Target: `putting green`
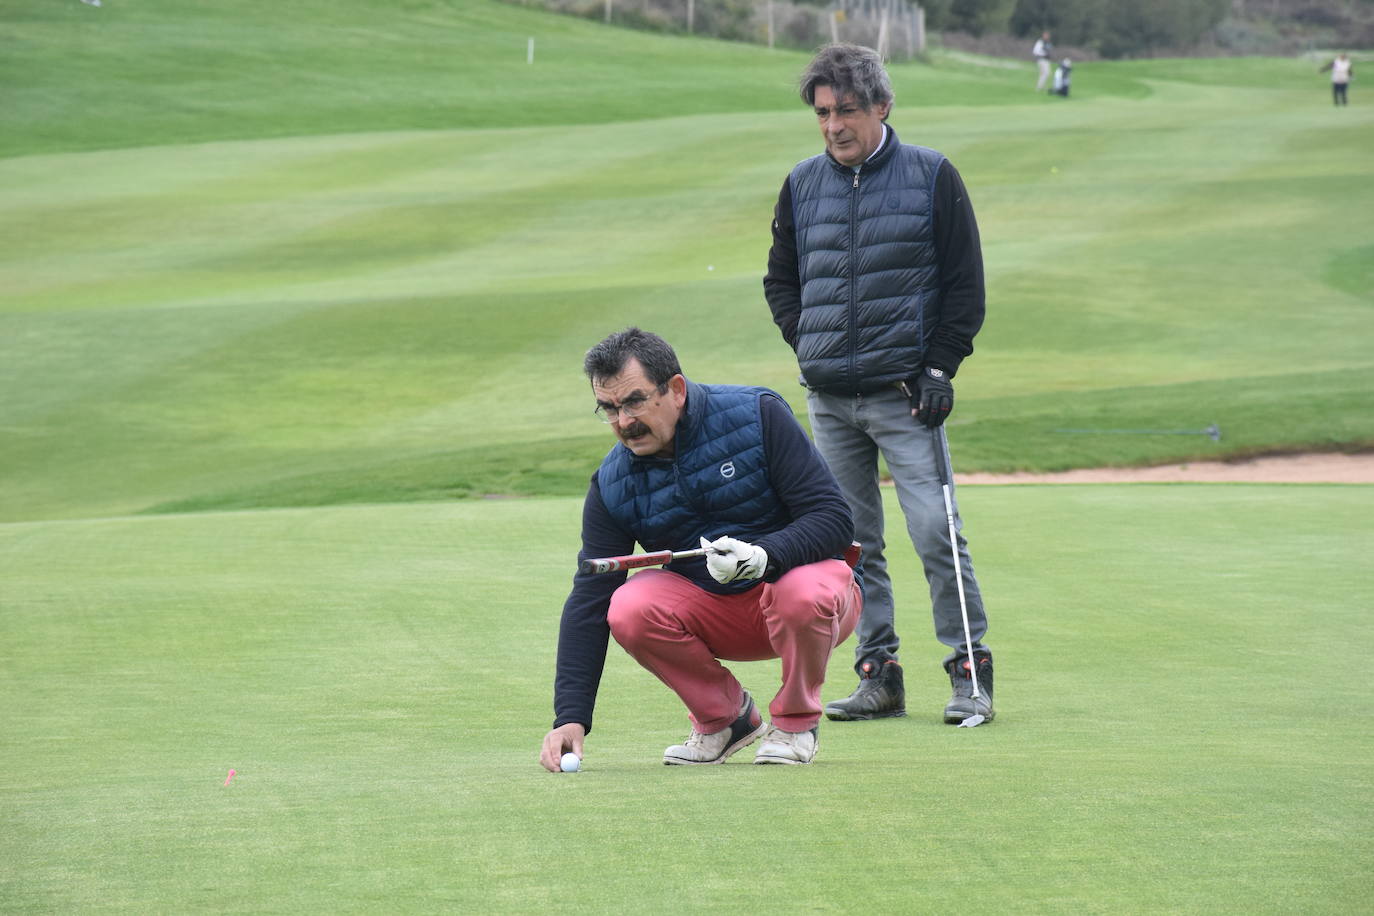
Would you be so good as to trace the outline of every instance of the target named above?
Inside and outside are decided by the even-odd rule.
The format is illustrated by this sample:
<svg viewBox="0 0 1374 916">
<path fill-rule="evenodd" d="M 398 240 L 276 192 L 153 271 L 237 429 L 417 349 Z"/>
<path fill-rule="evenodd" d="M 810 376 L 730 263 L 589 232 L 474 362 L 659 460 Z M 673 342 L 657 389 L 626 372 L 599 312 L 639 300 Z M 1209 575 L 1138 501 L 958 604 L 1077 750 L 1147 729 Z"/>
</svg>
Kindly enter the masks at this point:
<svg viewBox="0 0 1374 916">
<path fill-rule="evenodd" d="M 1350 536 L 1374 510 L 1374 487 L 1180 485 L 963 488 L 960 498 L 990 614 L 998 668 L 997 721 L 958 731 L 937 721 L 947 694 L 910 550 L 893 549 L 910 718 L 822 727 L 819 761 L 811 768 L 753 768 L 748 756 L 704 771 L 662 767 L 658 755 L 687 730 L 682 709 L 660 684 L 613 647 L 582 773 L 549 775 L 535 761 L 548 722 L 558 610 L 572 574 L 579 499 L 481 501 L 0 525 L 4 718 L 0 770 L 6 827 L 0 837 L 0 898 L 17 910 L 147 909 L 349 911 L 670 909 L 685 899 L 765 909 L 783 887 L 805 887 L 809 905 L 832 912 L 870 909 L 876 843 L 885 894 L 899 910 L 955 908 L 971 894 L 996 911 L 1344 912 L 1361 886 L 1357 863 L 1372 854 L 1368 812 L 1371 688 L 1356 672 L 1374 656 L 1363 545 Z M 775 661 L 731 666 L 764 699 L 778 678 Z M 850 641 L 832 659 L 827 697 L 852 688 Z"/>
</svg>

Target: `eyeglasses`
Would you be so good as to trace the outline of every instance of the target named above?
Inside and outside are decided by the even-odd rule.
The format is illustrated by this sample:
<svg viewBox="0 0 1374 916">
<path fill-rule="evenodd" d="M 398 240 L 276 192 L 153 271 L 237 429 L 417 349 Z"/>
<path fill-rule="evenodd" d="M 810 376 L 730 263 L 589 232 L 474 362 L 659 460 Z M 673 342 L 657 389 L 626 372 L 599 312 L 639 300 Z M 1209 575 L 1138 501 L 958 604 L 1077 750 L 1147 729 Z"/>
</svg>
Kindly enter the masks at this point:
<svg viewBox="0 0 1374 916">
<path fill-rule="evenodd" d="M 615 422 L 622 416 L 633 419 L 643 415 L 650 407 L 651 396 L 637 393 L 625 399 L 620 405 L 598 404 L 594 411 L 600 421 L 607 424 Z M 665 384 L 656 388 L 655 395 L 663 395 L 669 386 Z"/>
</svg>

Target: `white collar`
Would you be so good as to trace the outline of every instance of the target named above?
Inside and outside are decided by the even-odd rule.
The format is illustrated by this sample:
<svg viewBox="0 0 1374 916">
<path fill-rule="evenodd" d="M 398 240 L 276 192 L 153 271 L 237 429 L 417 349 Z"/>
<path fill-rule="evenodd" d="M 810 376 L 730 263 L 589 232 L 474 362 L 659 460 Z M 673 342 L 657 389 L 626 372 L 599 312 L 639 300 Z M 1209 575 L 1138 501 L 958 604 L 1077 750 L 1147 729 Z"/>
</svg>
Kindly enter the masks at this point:
<svg viewBox="0 0 1374 916">
<path fill-rule="evenodd" d="M 891 131 L 885 121 L 882 125 L 884 129 L 883 138 L 881 142 L 864 162 L 857 166 L 851 167 L 855 173 L 859 172 L 862 166 L 873 159 L 883 148 L 886 144 L 889 135 Z"/>
</svg>

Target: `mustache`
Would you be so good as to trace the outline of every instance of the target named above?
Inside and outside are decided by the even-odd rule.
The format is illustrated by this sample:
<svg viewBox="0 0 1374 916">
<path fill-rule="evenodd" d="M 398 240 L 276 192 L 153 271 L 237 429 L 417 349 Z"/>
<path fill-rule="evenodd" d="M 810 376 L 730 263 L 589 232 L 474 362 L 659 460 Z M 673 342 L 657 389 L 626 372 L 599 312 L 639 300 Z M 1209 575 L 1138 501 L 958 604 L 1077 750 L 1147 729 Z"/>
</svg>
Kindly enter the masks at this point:
<svg viewBox="0 0 1374 916">
<path fill-rule="evenodd" d="M 620 435 L 622 439 L 628 439 L 637 437 L 645 434 L 649 432 L 648 426 L 641 423 L 637 423 L 628 428 L 620 430 Z"/>
</svg>

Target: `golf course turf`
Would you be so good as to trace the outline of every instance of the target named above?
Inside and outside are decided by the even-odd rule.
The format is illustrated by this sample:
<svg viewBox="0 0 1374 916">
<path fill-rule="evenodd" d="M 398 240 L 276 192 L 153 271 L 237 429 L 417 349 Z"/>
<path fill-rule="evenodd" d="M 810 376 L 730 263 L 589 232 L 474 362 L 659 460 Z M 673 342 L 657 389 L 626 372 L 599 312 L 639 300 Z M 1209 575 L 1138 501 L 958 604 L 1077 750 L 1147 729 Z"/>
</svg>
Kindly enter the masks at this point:
<svg viewBox="0 0 1374 916">
<path fill-rule="evenodd" d="M 961 487 L 959 503 L 988 610 L 997 668 L 996 721 L 963 731 L 939 723 L 947 691 L 923 582 L 887 493 L 908 718 L 823 725 L 814 766 L 669 768 L 659 760 L 689 729 L 679 702 L 613 645 L 581 773 L 547 774 L 535 759 L 549 725 L 557 618 L 574 569 L 582 491 L 609 442 L 579 370 L 587 346 L 630 323 L 664 334 L 696 381 L 769 384 L 805 415 L 794 359 L 772 324 L 760 290 L 772 205 L 790 165 L 821 150 L 813 119 L 792 88 L 806 53 L 624 31 L 503 2 L 70 2 L 0 10 L 8 45 L 0 70 L 0 809 L 0 910 L 7 912 L 840 912 L 1347 913 L 1360 908 L 1374 858 L 1374 641 L 1370 485 L 1105 485 Z M 898 135 L 950 155 L 977 208 L 988 278 L 988 323 L 959 375 L 949 433 L 956 471 L 1120 466 L 1374 445 L 1373 101 L 1355 84 L 1349 109 L 1333 110 L 1315 59 L 1082 62 L 1069 101 L 1032 93 L 1034 73 L 933 50 L 924 62 L 893 65 Z M 763 707 L 776 686 L 777 662 L 732 665 Z M 826 699 L 853 689 L 851 641 L 831 658 Z"/>
</svg>

